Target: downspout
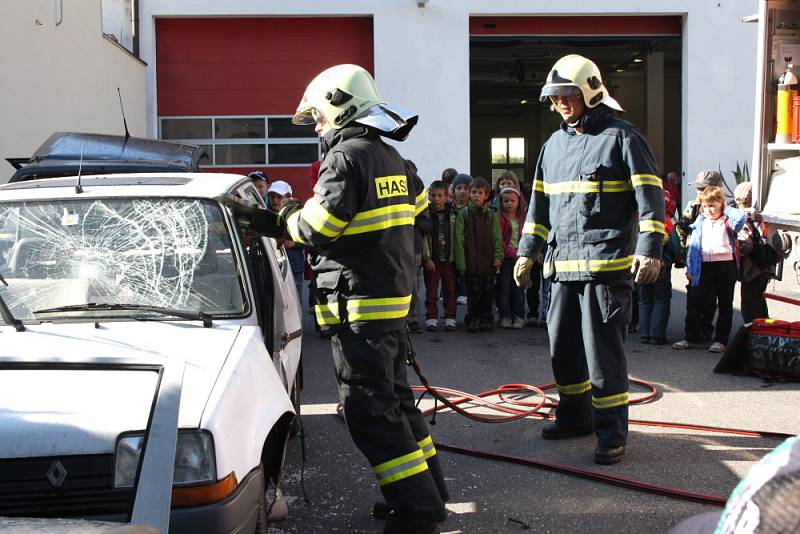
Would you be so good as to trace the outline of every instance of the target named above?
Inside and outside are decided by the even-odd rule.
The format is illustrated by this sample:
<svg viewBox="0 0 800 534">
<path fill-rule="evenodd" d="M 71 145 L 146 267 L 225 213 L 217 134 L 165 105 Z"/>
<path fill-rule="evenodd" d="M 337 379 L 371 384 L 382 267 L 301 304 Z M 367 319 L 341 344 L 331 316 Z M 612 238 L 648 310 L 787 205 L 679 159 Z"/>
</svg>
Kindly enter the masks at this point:
<svg viewBox="0 0 800 534">
<path fill-rule="evenodd" d="M 140 58 L 139 33 L 139 0 L 132 0 L 132 16 L 133 44 L 132 42 L 133 47 L 132 51 L 135 57 Z"/>
</svg>

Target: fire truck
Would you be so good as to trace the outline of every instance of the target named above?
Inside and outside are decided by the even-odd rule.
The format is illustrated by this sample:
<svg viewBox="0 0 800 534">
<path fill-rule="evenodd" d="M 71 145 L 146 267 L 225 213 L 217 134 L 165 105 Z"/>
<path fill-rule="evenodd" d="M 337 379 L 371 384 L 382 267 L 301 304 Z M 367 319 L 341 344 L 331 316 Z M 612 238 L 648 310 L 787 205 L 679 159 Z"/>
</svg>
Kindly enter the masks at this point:
<svg viewBox="0 0 800 534">
<path fill-rule="evenodd" d="M 767 223 L 768 241 L 778 250 L 787 255 L 780 269 L 779 276 L 785 275 L 794 279 L 800 288 L 800 105 L 790 125 L 794 132 L 790 142 L 776 142 L 778 80 L 792 62 L 795 75 L 800 74 L 800 0 L 760 0 L 758 14 L 744 18 L 745 22 L 758 22 L 758 30 L 755 118 L 751 181 L 753 186 L 753 209 L 751 215 L 754 220 Z"/>
</svg>

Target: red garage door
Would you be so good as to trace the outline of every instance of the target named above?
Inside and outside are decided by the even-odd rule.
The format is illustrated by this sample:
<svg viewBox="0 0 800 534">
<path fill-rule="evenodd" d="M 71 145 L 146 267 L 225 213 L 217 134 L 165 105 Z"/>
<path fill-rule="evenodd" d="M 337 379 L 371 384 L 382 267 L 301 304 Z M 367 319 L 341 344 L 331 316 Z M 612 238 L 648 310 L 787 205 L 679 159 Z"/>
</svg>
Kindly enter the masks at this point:
<svg viewBox="0 0 800 534">
<path fill-rule="evenodd" d="M 364 17 L 334 18 L 221 18 L 159 19 L 156 24 L 157 90 L 160 137 L 207 145 L 213 157 L 213 171 L 242 172 L 259 168 L 266 171 L 272 180 L 283 179 L 292 183 L 296 195 L 304 198 L 309 194 L 308 165 L 315 158 L 317 142 L 312 130 L 289 126 L 288 118 L 294 111 L 305 87 L 315 74 L 332 65 L 352 62 L 373 71 L 372 19 Z"/>
</svg>

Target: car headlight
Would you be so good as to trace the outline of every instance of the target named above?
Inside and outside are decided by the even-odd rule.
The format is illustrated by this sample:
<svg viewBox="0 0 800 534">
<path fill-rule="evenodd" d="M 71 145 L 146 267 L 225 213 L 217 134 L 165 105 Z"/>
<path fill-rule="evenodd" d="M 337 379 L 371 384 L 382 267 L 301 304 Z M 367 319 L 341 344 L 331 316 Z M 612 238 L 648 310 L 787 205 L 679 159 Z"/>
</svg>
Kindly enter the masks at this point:
<svg viewBox="0 0 800 534">
<path fill-rule="evenodd" d="M 173 484 L 191 484 L 212 482 L 216 480 L 215 454 L 212 436 L 207 430 L 180 430 L 177 437 L 174 469 L 173 476 Z M 144 433 L 130 433 L 120 436 L 117 442 L 115 460 L 114 488 L 132 487 L 134 482 L 144 440 Z"/>
</svg>

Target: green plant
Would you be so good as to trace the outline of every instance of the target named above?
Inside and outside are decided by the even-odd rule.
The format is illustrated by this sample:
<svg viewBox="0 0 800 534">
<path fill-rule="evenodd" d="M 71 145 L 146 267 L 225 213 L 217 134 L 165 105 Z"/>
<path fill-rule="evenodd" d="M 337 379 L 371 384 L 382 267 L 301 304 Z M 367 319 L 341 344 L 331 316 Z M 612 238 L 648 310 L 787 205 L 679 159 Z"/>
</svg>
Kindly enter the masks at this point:
<svg viewBox="0 0 800 534">
<path fill-rule="evenodd" d="M 735 170 L 731 171 L 733 174 L 737 185 L 743 182 L 750 181 L 750 174 L 748 166 L 745 160 L 741 168 L 737 160 Z"/>
<path fill-rule="evenodd" d="M 741 166 L 737 160 L 736 165 L 736 169 L 731 171 L 732 174 L 737 185 L 743 182 L 750 181 L 750 173 L 747 162 L 745 160 Z M 718 165 L 718 169 L 723 178 L 723 184 L 728 193 L 728 196 L 733 197 L 733 190 L 729 186 L 727 182 L 724 178 L 724 174 L 721 169 L 721 165 Z"/>
</svg>

